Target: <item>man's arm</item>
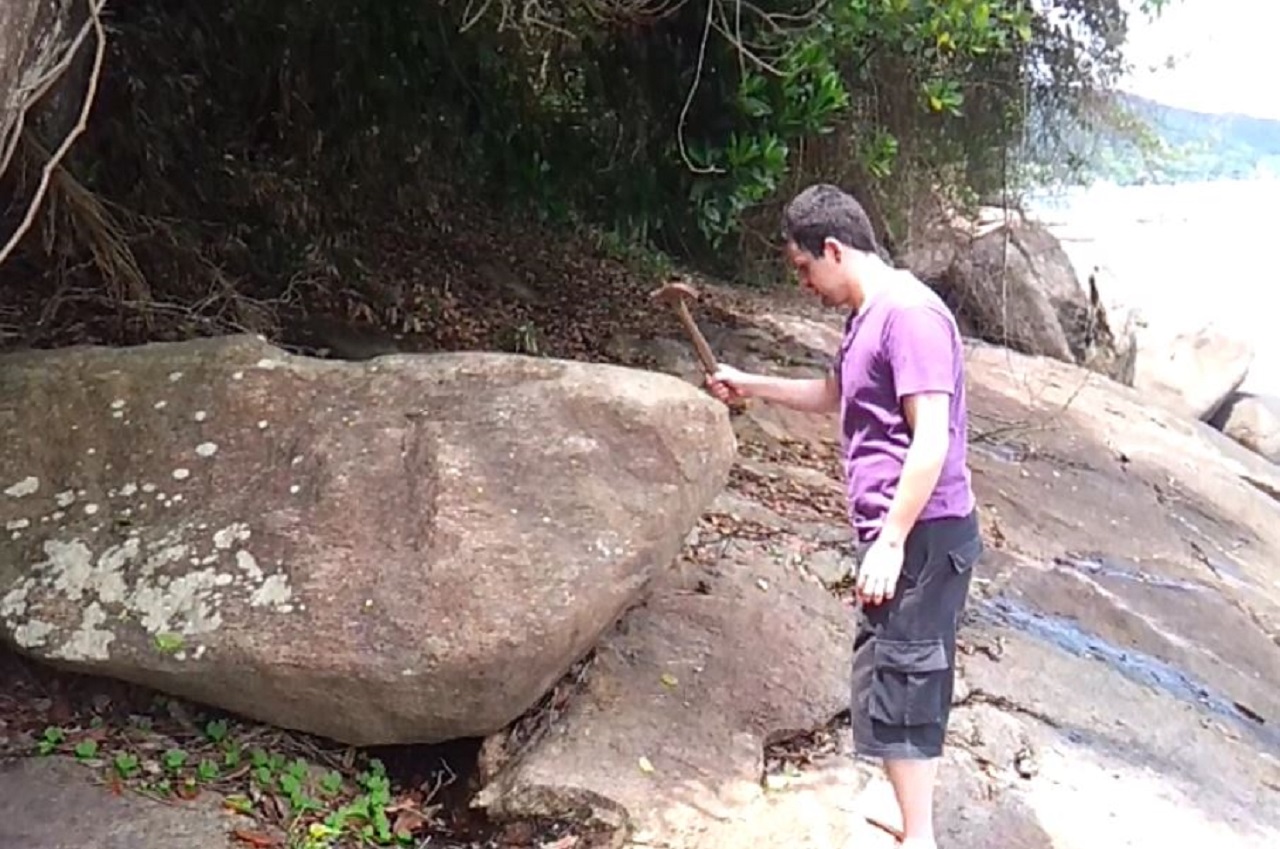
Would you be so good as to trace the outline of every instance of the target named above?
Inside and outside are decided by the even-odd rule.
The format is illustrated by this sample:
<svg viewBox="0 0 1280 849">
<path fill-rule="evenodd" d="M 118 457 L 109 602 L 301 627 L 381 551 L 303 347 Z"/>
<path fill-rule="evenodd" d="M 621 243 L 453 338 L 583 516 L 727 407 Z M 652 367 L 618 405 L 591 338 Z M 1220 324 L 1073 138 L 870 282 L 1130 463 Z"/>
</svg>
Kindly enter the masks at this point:
<svg viewBox="0 0 1280 849">
<path fill-rule="evenodd" d="M 838 411 L 839 393 L 833 374 L 822 378 L 799 379 L 757 375 L 743 375 L 746 380 L 741 380 L 736 384 L 748 395 L 805 412 L 828 413 Z"/>
<path fill-rule="evenodd" d="M 949 449 L 950 393 L 924 392 L 905 396 L 902 400 L 904 414 L 911 429 L 912 436 L 894 498 L 886 515 L 880 534 L 890 545 L 902 545 L 933 492 L 938 480 Z"/>
<path fill-rule="evenodd" d="M 902 546 L 935 489 L 950 446 L 950 409 L 955 380 L 955 359 L 959 354 L 955 346 L 952 329 L 945 316 L 925 306 L 916 306 L 897 313 L 886 327 L 884 344 L 902 411 L 912 435 L 897 488 L 879 535 L 887 544 Z"/>
</svg>

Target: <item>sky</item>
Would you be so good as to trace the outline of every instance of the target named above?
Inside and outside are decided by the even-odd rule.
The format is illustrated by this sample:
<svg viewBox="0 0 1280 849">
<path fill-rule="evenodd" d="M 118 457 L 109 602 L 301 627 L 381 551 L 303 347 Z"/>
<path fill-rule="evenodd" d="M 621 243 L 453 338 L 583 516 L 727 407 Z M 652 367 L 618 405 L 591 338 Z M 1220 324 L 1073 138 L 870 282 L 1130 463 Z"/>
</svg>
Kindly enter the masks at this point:
<svg viewBox="0 0 1280 849">
<path fill-rule="evenodd" d="M 1280 120 L 1280 90 L 1273 68 L 1280 35 L 1280 0 L 1170 0 L 1170 6 L 1152 23 L 1138 13 L 1131 18 L 1131 31 L 1127 53 L 1135 70 L 1121 87 L 1131 92 L 1171 105 L 1206 112 L 1233 112 Z M 1163 67 L 1170 58 L 1174 63 L 1173 68 Z"/>
</svg>

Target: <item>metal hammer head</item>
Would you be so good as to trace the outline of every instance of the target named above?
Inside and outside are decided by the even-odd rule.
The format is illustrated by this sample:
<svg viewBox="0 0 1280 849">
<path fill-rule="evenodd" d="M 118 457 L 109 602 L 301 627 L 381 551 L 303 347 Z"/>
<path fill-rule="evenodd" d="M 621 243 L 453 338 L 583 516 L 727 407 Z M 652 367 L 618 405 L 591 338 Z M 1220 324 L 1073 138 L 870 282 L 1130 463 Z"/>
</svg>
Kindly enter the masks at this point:
<svg viewBox="0 0 1280 849">
<path fill-rule="evenodd" d="M 692 299 L 696 300 L 699 296 L 698 290 L 691 285 L 683 282 L 670 282 L 651 292 L 650 297 L 660 302 L 671 304 Z"/>
</svg>

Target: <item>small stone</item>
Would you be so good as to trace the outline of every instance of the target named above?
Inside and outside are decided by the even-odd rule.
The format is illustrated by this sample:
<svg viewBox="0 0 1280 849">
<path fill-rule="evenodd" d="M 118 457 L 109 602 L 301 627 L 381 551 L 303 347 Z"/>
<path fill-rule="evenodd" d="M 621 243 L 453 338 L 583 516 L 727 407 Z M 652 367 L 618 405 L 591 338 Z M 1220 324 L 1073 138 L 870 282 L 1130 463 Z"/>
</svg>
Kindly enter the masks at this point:
<svg viewBox="0 0 1280 849">
<path fill-rule="evenodd" d="M 1015 755 L 1014 768 L 1021 777 L 1025 779 L 1030 779 L 1037 775 L 1039 770 L 1039 766 L 1034 754 L 1029 748 L 1023 748 Z"/>
</svg>

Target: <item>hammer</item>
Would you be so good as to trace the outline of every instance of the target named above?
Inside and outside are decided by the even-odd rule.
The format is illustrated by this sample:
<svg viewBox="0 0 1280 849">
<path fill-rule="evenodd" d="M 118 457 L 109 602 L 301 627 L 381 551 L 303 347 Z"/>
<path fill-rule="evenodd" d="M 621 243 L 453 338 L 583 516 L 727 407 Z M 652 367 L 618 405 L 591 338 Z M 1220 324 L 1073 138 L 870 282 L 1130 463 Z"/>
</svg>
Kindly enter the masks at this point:
<svg viewBox="0 0 1280 849">
<path fill-rule="evenodd" d="M 718 363 L 709 345 L 689 312 L 687 301 L 698 297 L 698 291 L 690 285 L 682 282 L 670 282 L 651 292 L 651 298 L 672 307 L 676 312 L 693 344 L 705 372 L 708 376 L 714 374 Z"/>
<path fill-rule="evenodd" d="M 698 297 L 698 291 L 691 285 L 680 282 L 670 282 L 651 292 L 651 299 L 670 305 L 676 312 L 693 344 L 706 376 L 714 374 L 717 364 L 715 356 L 706 340 L 689 312 L 687 301 Z M 729 404 L 731 412 L 740 413 L 744 411 L 746 405 L 740 399 Z"/>
</svg>

